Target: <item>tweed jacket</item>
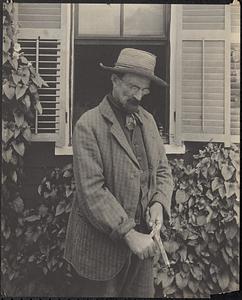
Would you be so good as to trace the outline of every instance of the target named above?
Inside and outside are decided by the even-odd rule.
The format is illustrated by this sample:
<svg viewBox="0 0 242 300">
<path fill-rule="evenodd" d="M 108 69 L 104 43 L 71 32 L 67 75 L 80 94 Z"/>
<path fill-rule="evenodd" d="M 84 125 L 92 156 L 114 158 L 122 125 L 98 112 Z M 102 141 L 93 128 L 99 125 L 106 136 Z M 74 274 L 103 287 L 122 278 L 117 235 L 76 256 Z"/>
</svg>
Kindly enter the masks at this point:
<svg viewBox="0 0 242 300">
<path fill-rule="evenodd" d="M 76 186 L 76 195 L 70 215 L 67 230 L 64 257 L 81 276 L 93 280 L 107 280 L 113 278 L 122 268 L 130 252 L 123 238 L 124 234 L 136 225 L 134 220 L 140 192 L 140 175 L 142 171 L 121 127 L 106 97 L 105 97 L 99 105 L 83 114 L 77 122 L 73 136 L 73 163 Z M 147 203 L 142 203 L 144 208 L 156 201 L 160 202 L 169 216 L 173 184 L 172 177 L 161 138 L 152 115 L 140 107 L 139 115 L 142 121 L 142 131 L 148 159 L 150 176 Z"/>
</svg>

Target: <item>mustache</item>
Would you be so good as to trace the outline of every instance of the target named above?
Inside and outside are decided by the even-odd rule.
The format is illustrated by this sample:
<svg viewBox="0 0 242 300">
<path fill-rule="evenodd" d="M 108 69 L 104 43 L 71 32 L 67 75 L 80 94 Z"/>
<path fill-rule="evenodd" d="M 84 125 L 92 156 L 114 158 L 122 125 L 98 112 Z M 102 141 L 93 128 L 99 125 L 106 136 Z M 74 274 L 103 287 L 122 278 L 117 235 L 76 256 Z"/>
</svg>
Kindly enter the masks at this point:
<svg viewBox="0 0 242 300">
<path fill-rule="evenodd" d="M 139 105 L 139 101 L 135 98 L 132 98 L 127 101 L 130 105 L 131 104 L 137 106 Z"/>
</svg>

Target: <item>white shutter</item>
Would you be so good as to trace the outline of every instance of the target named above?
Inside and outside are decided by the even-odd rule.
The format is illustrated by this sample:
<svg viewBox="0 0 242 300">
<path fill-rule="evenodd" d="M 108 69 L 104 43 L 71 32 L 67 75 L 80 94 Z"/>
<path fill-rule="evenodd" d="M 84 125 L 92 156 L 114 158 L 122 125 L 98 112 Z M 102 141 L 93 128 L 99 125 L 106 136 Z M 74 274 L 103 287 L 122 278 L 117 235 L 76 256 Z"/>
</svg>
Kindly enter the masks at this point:
<svg viewBox="0 0 242 300">
<path fill-rule="evenodd" d="M 178 41 L 175 47 L 182 53 L 177 55 L 177 68 L 180 73 L 177 78 L 178 82 L 176 85 L 176 106 L 177 110 L 176 133 L 176 140 L 178 144 L 184 141 L 213 141 L 230 143 L 229 95 L 230 91 L 230 76 L 229 72 L 230 60 L 230 48 L 228 36 L 229 25 L 228 12 L 228 6 L 224 5 L 204 5 L 190 4 L 177 6 L 178 15 L 177 28 L 177 35 Z"/>
<path fill-rule="evenodd" d="M 35 123 L 32 129 L 33 134 L 31 139 L 39 141 L 55 141 L 59 142 L 64 141 L 65 125 L 65 103 L 68 99 L 68 44 L 69 29 L 67 25 L 68 15 L 68 4 L 53 4 L 47 3 L 43 4 L 23 3 L 18 3 L 18 19 L 20 27 L 19 41 L 26 56 L 49 86 L 39 89 L 40 100 L 43 110 L 42 115 L 36 114 L 36 118 Z"/>
</svg>

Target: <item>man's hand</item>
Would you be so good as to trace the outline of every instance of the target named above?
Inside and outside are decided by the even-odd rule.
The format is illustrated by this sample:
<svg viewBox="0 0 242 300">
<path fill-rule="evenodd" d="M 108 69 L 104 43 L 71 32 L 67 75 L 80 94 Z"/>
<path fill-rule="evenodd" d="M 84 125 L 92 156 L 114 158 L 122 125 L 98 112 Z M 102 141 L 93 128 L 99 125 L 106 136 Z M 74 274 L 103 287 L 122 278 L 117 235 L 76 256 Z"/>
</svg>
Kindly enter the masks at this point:
<svg viewBox="0 0 242 300">
<path fill-rule="evenodd" d="M 157 247 L 154 241 L 150 235 L 141 233 L 138 232 L 133 229 L 131 229 L 125 236 L 124 238 L 131 251 L 138 256 L 142 260 L 146 258 L 154 256 L 157 249 Z"/>
<path fill-rule="evenodd" d="M 153 227 L 155 224 L 159 224 L 161 229 L 162 225 L 163 227 L 163 207 L 159 202 L 155 202 L 152 206 L 147 208 L 146 213 L 146 220 L 147 226 L 151 229 L 153 229 Z"/>
</svg>

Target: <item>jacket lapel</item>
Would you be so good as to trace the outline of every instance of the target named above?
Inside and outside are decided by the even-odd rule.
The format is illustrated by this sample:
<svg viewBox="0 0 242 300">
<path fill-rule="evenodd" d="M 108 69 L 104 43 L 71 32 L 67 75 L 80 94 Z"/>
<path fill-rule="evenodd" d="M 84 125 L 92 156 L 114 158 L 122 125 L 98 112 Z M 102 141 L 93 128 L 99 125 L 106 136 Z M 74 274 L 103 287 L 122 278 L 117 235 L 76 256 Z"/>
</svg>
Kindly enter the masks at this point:
<svg viewBox="0 0 242 300">
<path fill-rule="evenodd" d="M 143 123 L 142 130 L 147 157 L 149 164 L 149 168 L 152 170 L 157 162 L 156 159 L 157 157 L 156 152 L 157 154 L 157 149 L 155 145 L 155 141 L 156 137 L 154 130 L 154 125 L 150 118 L 146 115 L 143 109 L 140 109 L 139 115 Z"/>
<path fill-rule="evenodd" d="M 126 137 L 114 113 L 107 99 L 107 97 L 106 96 L 100 104 L 99 107 L 101 114 L 112 123 L 110 131 L 116 140 L 137 166 L 140 167 L 136 157 L 128 142 Z"/>
</svg>

